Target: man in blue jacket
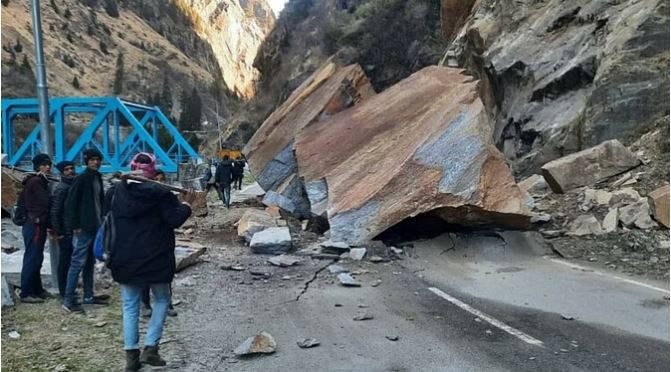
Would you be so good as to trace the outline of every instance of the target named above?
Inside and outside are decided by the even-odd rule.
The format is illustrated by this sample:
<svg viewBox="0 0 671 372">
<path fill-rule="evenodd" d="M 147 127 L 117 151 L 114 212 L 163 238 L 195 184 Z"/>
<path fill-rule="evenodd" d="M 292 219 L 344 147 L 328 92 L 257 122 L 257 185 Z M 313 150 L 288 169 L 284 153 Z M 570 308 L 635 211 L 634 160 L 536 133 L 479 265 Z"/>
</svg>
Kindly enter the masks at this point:
<svg viewBox="0 0 671 372">
<path fill-rule="evenodd" d="M 75 178 L 68 193 L 66 201 L 66 224 L 73 232 L 73 250 L 71 262 L 67 277 L 63 308 L 69 312 L 83 312 L 81 305 L 75 301 L 75 292 L 79 276 L 81 272 L 84 289 L 83 304 L 94 304 L 107 305 L 108 295 L 94 296 L 94 257 L 92 248 L 96 233 L 103 220 L 103 213 L 104 193 L 102 179 L 99 169 L 102 161 L 102 154 L 96 149 L 91 148 L 84 151 L 83 155 L 86 168 L 83 173 Z"/>
<path fill-rule="evenodd" d="M 57 275 L 58 287 L 61 298 L 65 297 L 66 282 L 71 260 L 73 248 L 72 243 L 72 229 L 66 228 L 65 215 L 65 202 L 71 185 L 76 174 L 74 161 L 61 161 L 55 166 L 61 174 L 61 180 L 54 189 L 52 199 L 50 213 L 53 237 L 58 241 L 58 254 Z"/>
<path fill-rule="evenodd" d="M 124 348 L 126 352 L 126 372 L 138 371 L 142 363 L 154 366 L 163 366 L 167 363 L 159 356 L 159 344 L 169 305 L 171 301 L 170 286 L 175 274 L 175 238 L 174 229 L 182 225 L 192 213 L 190 205 L 195 199 L 195 193 L 189 192 L 181 204 L 172 192 L 158 184 L 122 181 L 109 191 L 107 197 L 114 220 L 113 242 L 107 264 L 111 271 L 113 279 L 120 284 L 122 301 L 124 340 Z M 142 293 L 145 287 L 150 287 L 154 300 L 152 314 L 147 327 L 142 354 L 139 349 L 139 316 Z"/>
</svg>

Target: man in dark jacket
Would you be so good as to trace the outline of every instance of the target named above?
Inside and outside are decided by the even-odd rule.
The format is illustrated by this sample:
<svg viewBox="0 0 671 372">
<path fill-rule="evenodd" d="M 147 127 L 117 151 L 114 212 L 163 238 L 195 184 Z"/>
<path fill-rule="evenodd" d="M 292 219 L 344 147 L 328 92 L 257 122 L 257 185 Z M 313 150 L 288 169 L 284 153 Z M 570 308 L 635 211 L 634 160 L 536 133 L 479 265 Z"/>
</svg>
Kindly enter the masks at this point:
<svg viewBox="0 0 671 372">
<path fill-rule="evenodd" d="M 244 170 L 245 164 L 244 160 L 240 157 L 238 157 L 233 163 L 233 188 L 239 190 L 241 190 L 242 183 L 244 176 Z"/>
<path fill-rule="evenodd" d="M 29 175 L 23 180 L 23 196 L 27 220 L 22 229 L 25 248 L 21 273 L 21 291 L 20 298 L 23 303 L 39 303 L 52 296 L 43 288 L 40 273 L 44 257 L 44 248 L 47 236 L 47 229 L 50 225 L 49 220 L 49 212 L 51 197 L 47 175 L 51 173 L 51 158 L 45 154 L 38 154 L 32 159 L 34 170 L 38 173 Z"/>
<path fill-rule="evenodd" d="M 104 197 L 102 178 L 98 170 L 101 164 L 102 155 L 97 149 L 86 149 L 83 154 L 86 167 L 85 171 L 73 180 L 66 202 L 66 225 L 73 230 L 73 250 L 71 262 L 67 277 L 63 308 L 69 312 L 83 312 L 83 308 L 75 300 L 75 292 L 80 272 L 81 273 L 84 287 L 83 304 L 107 304 L 108 295 L 94 296 L 94 259 L 92 247 L 97 231 L 102 222 Z"/>
<path fill-rule="evenodd" d="M 66 227 L 65 218 L 65 202 L 71 185 L 76 174 L 74 161 L 62 161 L 55 166 L 61 174 L 61 182 L 57 184 L 53 192 L 50 214 L 50 218 L 54 239 L 58 241 L 58 248 L 57 279 L 60 296 L 64 299 L 68 271 L 70 266 L 73 248 L 72 243 L 73 234 L 71 229 Z"/>
<path fill-rule="evenodd" d="M 230 199 L 231 183 L 233 180 L 233 165 L 228 156 L 224 156 L 223 160 L 220 163 L 217 167 L 215 177 L 216 186 L 220 191 L 220 196 L 226 208 L 230 208 Z"/>
<path fill-rule="evenodd" d="M 186 195 L 184 204 L 180 203 L 175 195 L 158 184 L 129 182 L 118 183 L 107 195 L 113 216 L 115 229 L 108 265 L 111 270 L 113 279 L 120 284 L 122 301 L 124 340 L 124 348 L 126 352 L 126 371 L 138 371 L 142 363 L 160 367 L 166 363 L 157 352 L 168 308 L 171 300 L 170 285 L 175 273 L 175 238 L 174 229 L 182 225 L 191 214 L 191 205 L 196 195 L 192 192 Z M 140 356 L 139 347 L 139 312 L 143 289 L 149 286 L 154 298 L 152 314 L 148 324 L 144 343 L 145 347 Z"/>
</svg>

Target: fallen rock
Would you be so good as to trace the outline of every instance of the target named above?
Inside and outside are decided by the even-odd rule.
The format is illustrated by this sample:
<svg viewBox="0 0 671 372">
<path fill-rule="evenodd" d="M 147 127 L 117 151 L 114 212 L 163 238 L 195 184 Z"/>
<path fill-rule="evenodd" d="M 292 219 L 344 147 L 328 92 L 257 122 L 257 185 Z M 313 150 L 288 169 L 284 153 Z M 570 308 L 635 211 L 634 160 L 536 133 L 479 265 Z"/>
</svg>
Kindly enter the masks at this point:
<svg viewBox="0 0 671 372">
<path fill-rule="evenodd" d="M 241 203 L 252 202 L 263 196 L 265 192 L 256 181 L 254 183 L 247 186 L 241 190 L 236 192 L 232 192 L 231 199 L 231 203 Z"/>
<path fill-rule="evenodd" d="M 370 287 L 375 287 L 379 286 L 382 282 L 382 281 L 378 279 L 378 280 L 373 281 L 370 285 L 372 286 Z"/>
<path fill-rule="evenodd" d="M 353 319 L 353 320 L 357 321 L 361 321 L 374 319 L 374 315 L 369 311 L 364 311 L 366 312 L 361 312 L 356 315 Z"/>
<path fill-rule="evenodd" d="M 552 220 L 552 216 L 550 214 L 544 213 L 533 213 L 530 220 L 531 224 L 546 223 Z"/>
<path fill-rule="evenodd" d="M 329 272 L 336 274 L 345 273 L 349 272 L 349 269 L 346 268 L 340 265 L 334 264 L 330 265 L 328 267 Z"/>
<path fill-rule="evenodd" d="M 352 260 L 359 261 L 363 259 L 366 254 L 366 248 L 351 248 L 349 252 L 349 256 Z"/>
<path fill-rule="evenodd" d="M 597 235 L 603 234 L 604 232 L 599 222 L 594 215 L 590 214 L 586 215 L 581 215 L 576 218 L 571 224 L 569 230 L 566 234 L 572 236 Z"/>
<path fill-rule="evenodd" d="M 223 270 L 232 271 L 243 271 L 245 270 L 244 267 L 235 265 L 222 265 L 219 267 Z"/>
<path fill-rule="evenodd" d="M 358 282 L 348 274 L 346 273 L 341 273 L 337 276 L 340 282 L 343 286 L 358 287 L 362 285 Z"/>
<path fill-rule="evenodd" d="M 265 205 L 276 205 L 293 213 L 310 215 L 310 204 L 304 196 L 304 188 L 297 176 L 296 160 L 293 154 L 294 138 L 303 128 L 317 121 L 326 119 L 334 114 L 375 94 L 363 70 L 357 64 L 339 68 L 333 62 L 329 61 L 296 88 L 286 101 L 268 117 L 243 149 L 251 171 L 262 188 L 268 192 L 263 200 Z"/>
<path fill-rule="evenodd" d="M 651 228 L 658 227 L 657 223 L 651 219 L 650 214 L 649 204 L 647 199 L 642 199 L 637 202 L 626 206 L 619 209 L 619 219 L 623 226 L 631 228 L 631 227 L 635 227 L 646 230 Z"/>
<path fill-rule="evenodd" d="M 201 217 L 208 215 L 207 198 L 207 193 L 205 192 L 197 191 L 195 194 L 195 198 L 191 205 L 192 212 L 192 216 Z M 178 200 L 183 201 L 184 194 L 178 194 Z"/>
<path fill-rule="evenodd" d="M 250 247 L 253 253 L 264 254 L 279 254 L 288 252 L 291 248 L 292 245 L 290 232 L 288 227 L 273 227 L 254 234 L 250 243 Z"/>
<path fill-rule="evenodd" d="M 296 138 L 295 150 L 300 176 L 304 179 L 307 191 L 314 183 L 321 183 L 328 199 L 327 212 L 332 239 L 359 247 L 407 218 L 427 213 L 451 223 L 476 227 L 490 226 L 528 228 L 530 218 L 525 195 L 516 184 L 504 159 L 492 142 L 493 127 L 478 95 L 478 83 L 459 69 L 431 66 L 419 71 L 386 90 L 331 118 L 305 127 Z M 308 190 L 308 197 L 313 205 L 323 202 L 314 198 Z"/>
<path fill-rule="evenodd" d="M 299 258 L 294 256 L 281 254 L 283 255 L 275 256 L 273 257 L 268 260 L 268 262 L 276 266 L 283 267 L 287 267 L 295 265 L 303 261 Z"/>
<path fill-rule="evenodd" d="M 632 178 L 632 172 L 627 172 L 614 182 L 612 184 L 613 187 L 617 188 L 621 186 L 626 182 L 630 181 Z"/>
<path fill-rule="evenodd" d="M 176 272 L 178 272 L 189 266 L 190 266 L 198 262 L 199 257 L 203 255 L 206 251 L 206 247 L 196 248 L 192 248 L 184 247 L 177 245 L 174 250 L 175 254 L 176 264 Z"/>
<path fill-rule="evenodd" d="M 320 345 L 320 343 L 317 339 L 311 338 L 304 338 L 306 339 L 299 340 L 297 341 L 297 345 L 301 348 L 310 348 L 315 347 Z"/>
<path fill-rule="evenodd" d="M 583 205 L 597 204 L 600 205 L 608 205 L 613 196 L 613 194 L 607 191 L 603 190 L 598 190 L 587 188 L 584 193 Z"/>
<path fill-rule="evenodd" d="M 631 204 L 637 202 L 642 199 L 641 195 L 637 191 L 632 188 L 625 188 L 623 189 L 614 191 L 610 200 L 609 204 L 612 208 L 612 206 L 622 206 Z"/>
<path fill-rule="evenodd" d="M 660 223 L 669 229 L 669 186 L 668 184 L 651 192 L 649 196 L 652 200 L 654 207 L 654 218 Z"/>
<path fill-rule="evenodd" d="M 320 244 L 321 247 L 330 249 L 341 250 L 341 251 L 350 249 L 350 246 L 346 243 L 345 242 L 333 241 L 329 239 L 321 243 Z"/>
<path fill-rule="evenodd" d="M 602 224 L 603 230 L 607 233 L 616 231 L 618 224 L 618 208 L 611 208 L 605 217 Z"/>
<path fill-rule="evenodd" d="M 640 162 L 636 156 L 617 140 L 609 140 L 590 148 L 552 161 L 542 166 L 542 173 L 550 188 L 556 193 L 562 193 L 575 188 L 594 184 L 599 181 L 638 166 Z"/>
<path fill-rule="evenodd" d="M 399 340 L 399 336 L 395 335 L 389 335 L 385 336 L 385 338 L 391 341 L 397 341 Z"/>
<path fill-rule="evenodd" d="M 247 339 L 234 350 L 234 353 L 239 356 L 249 355 L 256 354 L 267 354 L 274 353 L 277 346 L 275 341 L 272 335 L 266 332 L 259 332 L 254 337 L 250 337 Z"/>
<path fill-rule="evenodd" d="M 255 209 L 247 209 L 238 222 L 237 227 L 237 232 L 238 236 L 244 238 L 249 243 L 253 239 L 254 234 L 272 227 L 277 227 L 276 218 L 266 211 Z"/>
<path fill-rule="evenodd" d="M 542 175 L 535 174 L 519 182 L 518 185 L 520 189 L 530 194 L 538 194 L 545 193 L 548 189 L 548 185 Z"/>
</svg>

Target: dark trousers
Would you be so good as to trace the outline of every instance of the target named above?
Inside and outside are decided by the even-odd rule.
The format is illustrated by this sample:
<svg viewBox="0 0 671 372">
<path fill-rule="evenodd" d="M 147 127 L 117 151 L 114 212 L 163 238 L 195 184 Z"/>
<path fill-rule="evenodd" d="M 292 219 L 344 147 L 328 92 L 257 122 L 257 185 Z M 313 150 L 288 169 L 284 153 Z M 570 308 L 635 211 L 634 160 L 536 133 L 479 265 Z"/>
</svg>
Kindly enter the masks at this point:
<svg viewBox="0 0 671 372">
<path fill-rule="evenodd" d="M 40 272 L 44 257 L 44 249 L 47 236 L 46 226 L 33 224 L 28 222 L 22 227 L 22 232 L 25 248 L 21 273 L 21 292 L 20 297 L 23 298 L 30 296 L 36 297 L 46 290 L 42 287 Z"/>
<path fill-rule="evenodd" d="M 225 206 L 228 208 L 230 207 L 230 199 L 231 185 L 229 184 L 220 184 L 220 196 Z"/>
<path fill-rule="evenodd" d="M 57 271 L 58 287 L 61 297 L 65 297 L 65 293 L 68 273 L 70 267 L 73 250 L 72 239 L 72 235 L 66 235 L 58 242 L 59 256 Z"/>
<path fill-rule="evenodd" d="M 241 174 L 239 175 L 235 175 L 233 181 L 233 188 L 239 190 L 241 190 L 242 183 L 243 179 L 243 175 Z"/>
</svg>

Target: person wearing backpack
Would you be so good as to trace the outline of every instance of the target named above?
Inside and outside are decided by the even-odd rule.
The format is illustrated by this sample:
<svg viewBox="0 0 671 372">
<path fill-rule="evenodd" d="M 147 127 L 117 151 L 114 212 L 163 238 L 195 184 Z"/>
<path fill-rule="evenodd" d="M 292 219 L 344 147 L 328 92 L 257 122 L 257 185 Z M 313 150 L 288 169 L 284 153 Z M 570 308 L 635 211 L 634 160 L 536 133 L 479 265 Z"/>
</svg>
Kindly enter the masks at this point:
<svg viewBox="0 0 671 372">
<path fill-rule="evenodd" d="M 73 250 L 71 262 L 66 281 L 65 295 L 63 299 L 63 308 L 69 312 L 84 312 L 83 308 L 75 299 L 75 292 L 79 276 L 81 272 L 84 288 L 83 304 L 94 304 L 107 305 L 108 295 L 94 296 L 94 267 L 93 244 L 98 227 L 102 224 L 103 214 L 104 193 L 102 179 L 99 169 L 102 161 L 102 155 L 97 149 L 89 148 L 82 153 L 86 167 L 83 173 L 74 178 L 65 203 L 65 217 L 66 227 L 73 230 Z"/>
<path fill-rule="evenodd" d="M 52 159 L 46 154 L 38 154 L 31 160 L 36 174 L 29 174 L 23 181 L 23 190 L 20 196 L 23 200 L 23 207 L 26 219 L 22 227 L 22 232 L 25 248 L 21 273 L 21 287 L 20 300 L 25 303 L 40 303 L 52 296 L 43 288 L 40 273 L 44 257 L 44 249 L 47 237 L 47 230 L 50 226 L 49 219 L 49 212 L 51 197 L 47 175 L 51 173 Z"/>
<path fill-rule="evenodd" d="M 73 248 L 72 243 L 73 235 L 72 230 L 66 227 L 65 218 L 65 202 L 73 180 L 76 175 L 74 162 L 70 161 L 61 161 L 55 166 L 61 174 L 61 180 L 54 189 L 50 211 L 50 219 L 54 238 L 58 243 L 58 253 L 57 276 L 58 287 L 61 298 L 65 297 L 66 282 L 71 260 Z"/>
<path fill-rule="evenodd" d="M 191 215 L 191 204 L 195 199 L 195 193 L 191 190 L 184 198 L 185 202 L 181 204 L 172 192 L 158 184 L 137 182 L 129 180 L 117 183 L 107 194 L 115 228 L 113 242 L 107 264 L 111 271 L 113 279 L 120 284 L 122 302 L 124 345 L 126 356 L 126 371 L 138 371 L 143 363 L 155 366 L 165 366 L 166 362 L 159 354 L 159 344 L 171 299 L 170 286 L 175 274 L 175 229 L 181 226 Z M 140 306 L 143 291 L 146 287 L 150 288 L 154 298 L 152 315 L 148 323 L 142 353 L 139 349 L 139 324 Z M 144 162 L 139 170 L 152 173 Z"/>
</svg>

